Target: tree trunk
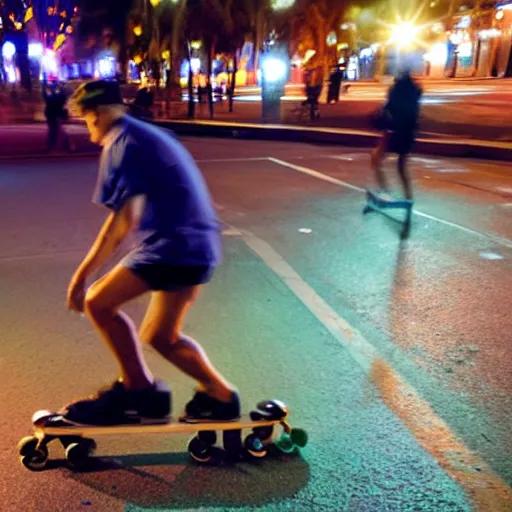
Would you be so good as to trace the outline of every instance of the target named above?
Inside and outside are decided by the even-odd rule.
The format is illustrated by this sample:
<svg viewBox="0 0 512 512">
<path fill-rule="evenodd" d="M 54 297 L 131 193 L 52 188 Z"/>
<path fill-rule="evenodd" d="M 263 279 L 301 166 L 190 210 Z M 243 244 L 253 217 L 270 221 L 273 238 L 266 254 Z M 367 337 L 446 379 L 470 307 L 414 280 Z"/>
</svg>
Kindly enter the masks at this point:
<svg viewBox="0 0 512 512">
<path fill-rule="evenodd" d="M 237 68 L 238 64 L 238 60 L 237 56 L 238 50 L 235 50 L 233 56 L 233 72 L 231 81 L 231 85 L 229 95 L 229 112 L 232 113 L 233 111 L 233 103 L 236 85 L 236 77 L 238 69 Z"/>
<path fill-rule="evenodd" d="M 213 58 L 215 47 L 215 42 L 213 41 L 208 45 L 207 50 L 207 71 L 208 75 L 207 80 L 208 102 L 209 109 L 210 119 L 213 119 L 214 115 L 213 90 L 211 79 L 213 68 L 212 64 L 213 62 Z"/>
<path fill-rule="evenodd" d="M 120 73 L 123 81 L 126 81 L 128 77 L 128 66 L 127 49 L 126 45 L 124 41 L 122 41 L 121 43 L 120 41 L 119 57 Z"/>
<path fill-rule="evenodd" d="M 480 62 L 481 42 L 481 38 L 478 38 L 476 46 L 475 55 L 473 61 L 472 71 L 471 75 L 472 77 L 476 77 L 478 73 L 478 70 Z"/>
<path fill-rule="evenodd" d="M 182 33 L 183 21 L 186 10 L 186 0 L 181 0 L 173 17 L 171 52 L 171 68 L 168 81 L 168 86 L 171 90 L 171 99 L 181 101 L 180 71 L 184 45 L 182 43 Z"/>
<path fill-rule="evenodd" d="M 195 107 L 193 89 L 193 76 L 192 65 L 191 61 L 192 57 L 190 42 L 188 40 L 188 65 L 189 63 L 188 70 L 188 96 L 189 94 L 188 103 L 188 118 L 193 120 L 195 113 Z"/>
<path fill-rule="evenodd" d="M 260 10 L 256 16 L 256 21 L 254 35 L 254 63 L 255 83 L 257 86 L 257 78 L 259 66 L 259 62 L 260 52 L 263 46 L 264 19 L 264 11 Z"/>
<path fill-rule="evenodd" d="M 489 60 L 490 61 L 489 72 L 490 76 L 494 77 L 498 77 L 498 68 L 497 70 L 498 63 L 499 47 L 498 40 L 495 38 L 491 40 L 491 48 Z"/>
</svg>

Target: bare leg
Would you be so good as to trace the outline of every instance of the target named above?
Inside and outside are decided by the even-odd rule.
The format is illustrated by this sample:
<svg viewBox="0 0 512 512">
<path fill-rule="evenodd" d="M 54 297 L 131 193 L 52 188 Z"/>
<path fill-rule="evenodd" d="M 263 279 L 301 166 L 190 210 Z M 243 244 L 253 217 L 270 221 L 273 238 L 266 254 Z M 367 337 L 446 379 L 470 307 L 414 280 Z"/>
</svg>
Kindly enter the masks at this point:
<svg viewBox="0 0 512 512">
<path fill-rule="evenodd" d="M 389 188 L 387 180 L 385 175 L 382 169 L 382 165 L 390 136 L 388 132 L 384 132 L 382 137 L 379 143 L 376 148 L 372 151 L 372 155 L 371 159 L 373 168 L 374 168 L 378 185 L 380 190 L 383 191 L 388 192 Z"/>
<path fill-rule="evenodd" d="M 85 297 L 85 313 L 100 333 L 114 354 L 121 368 L 123 383 L 127 389 L 141 389 L 151 386 L 153 382 L 153 377 L 144 359 L 135 326 L 129 317 L 118 310 L 121 305 L 143 294 L 148 291 L 148 285 L 122 265 L 118 265 L 112 271 L 90 287 Z"/>
<path fill-rule="evenodd" d="M 407 169 L 407 154 L 401 154 L 398 158 L 398 171 L 402 184 L 404 192 L 405 198 L 411 200 L 413 199 L 413 194 L 411 181 Z"/>
<path fill-rule="evenodd" d="M 187 310 L 195 299 L 199 290 L 199 286 L 185 288 L 176 292 L 153 292 L 150 304 L 140 330 L 140 336 L 143 341 L 149 344 L 165 358 L 183 372 L 200 383 L 200 388 L 212 397 L 224 402 L 231 401 L 233 387 L 212 365 L 203 349 L 196 341 L 180 332 L 181 326 Z"/>
</svg>

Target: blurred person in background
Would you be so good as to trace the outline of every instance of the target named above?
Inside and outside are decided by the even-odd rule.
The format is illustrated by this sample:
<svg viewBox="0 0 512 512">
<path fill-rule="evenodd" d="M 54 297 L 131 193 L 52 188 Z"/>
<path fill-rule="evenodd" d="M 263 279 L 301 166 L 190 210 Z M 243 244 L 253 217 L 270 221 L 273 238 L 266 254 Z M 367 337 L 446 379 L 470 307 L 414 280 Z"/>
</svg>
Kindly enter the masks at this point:
<svg viewBox="0 0 512 512">
<path fill-rule="evenodd" d="M 413 193 L 411 181 L 407 169 L 407 159 L 414 144 L 418 125 L 420 110 L 420 101 L 422 94 L 422 90 L 412 77 L 409 69 L 405 69 L 396 79 L 394 84 L 390 89 L 386 104 L 372 119 L 373 127 L 383 132 L 381 139 L 377 147 L 372 151 L 371 160 L 376 176 L 380 192 L 385 198 L 391 198 L 388 181 L 381 167 L 386 153 L 390 152 L 398 155 L 397 169 L 406 199 L 413 201 Z"/>
<path fill-rule="evenodd" d="M 67 95 L 64 87 L 55 82 L 49 82 L 44 81 L 43 86 L 42 93 L 45 104 L 44 114 L 46 118 L 48 128 L 47 151 L 50 152 L 57 149 L 60 141 L 65 150 L 72 151 L 74 148 L 67 133 L 63 128 L 63 124 L 68 118 L 68 112 L 66 108 Z"/>
</svg>

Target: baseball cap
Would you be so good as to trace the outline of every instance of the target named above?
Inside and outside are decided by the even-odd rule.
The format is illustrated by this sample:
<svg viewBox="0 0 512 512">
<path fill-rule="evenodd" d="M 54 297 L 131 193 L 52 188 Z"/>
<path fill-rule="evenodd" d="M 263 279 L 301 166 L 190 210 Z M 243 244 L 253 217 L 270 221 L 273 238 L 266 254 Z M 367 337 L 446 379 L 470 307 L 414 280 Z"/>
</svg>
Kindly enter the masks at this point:
<svg viewBox="0 0 512 512">
<path fill-rule="evenodd" d="M 80 85 L 74 92 L 69 99 L 68 103 L 68 107 L 72 114 L 80 117 L 84 110 L 92 109 L 101 105 L 122 105 L 123 101 L 119 84 L 117 81 L 109 80 L 93 80 Z"/>
</svg>

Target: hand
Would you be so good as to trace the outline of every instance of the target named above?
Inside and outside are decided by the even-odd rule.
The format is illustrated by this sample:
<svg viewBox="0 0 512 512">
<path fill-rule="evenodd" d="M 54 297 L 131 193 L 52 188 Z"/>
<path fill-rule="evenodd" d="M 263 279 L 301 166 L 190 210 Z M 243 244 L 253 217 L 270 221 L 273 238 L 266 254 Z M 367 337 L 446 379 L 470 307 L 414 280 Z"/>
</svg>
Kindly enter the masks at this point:
<svg viewBox="0 0 512 512">
<path fill-rule="evenodd" d="M 69 284 L 67 294 L 67 302 L 68 308 L 72 310 L 80 313 L 84 311 L 85 288 L 85 277 L 78 273 L 75 273 Z"/>
</svg>

